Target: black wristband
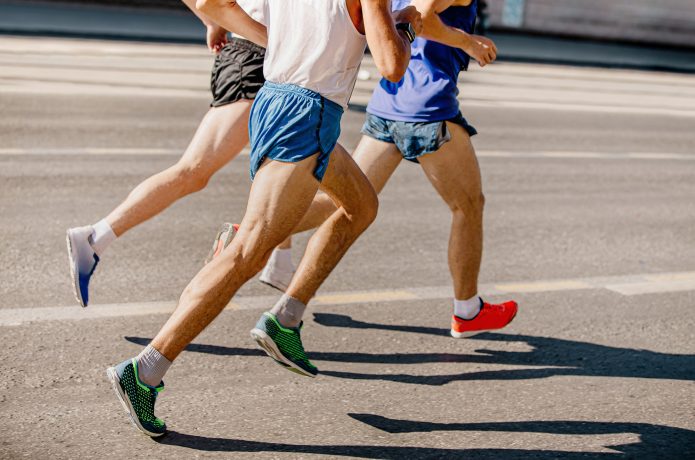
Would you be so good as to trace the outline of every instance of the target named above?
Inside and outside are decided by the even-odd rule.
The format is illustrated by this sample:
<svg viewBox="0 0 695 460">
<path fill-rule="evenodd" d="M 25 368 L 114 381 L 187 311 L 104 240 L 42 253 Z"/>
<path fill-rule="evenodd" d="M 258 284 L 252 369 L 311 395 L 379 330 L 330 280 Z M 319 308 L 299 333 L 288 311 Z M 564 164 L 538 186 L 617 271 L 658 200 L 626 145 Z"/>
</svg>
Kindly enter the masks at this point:
<svg viewBox="0 0 695 460">
<path fill-rule="evenodd" d="M 409 42 L 411 43 L 415 40 L 416 35 L 412 26 L 410 23 L 400 23 L 396 24 L 396 29 L 404 32 Z"/>
</svg>

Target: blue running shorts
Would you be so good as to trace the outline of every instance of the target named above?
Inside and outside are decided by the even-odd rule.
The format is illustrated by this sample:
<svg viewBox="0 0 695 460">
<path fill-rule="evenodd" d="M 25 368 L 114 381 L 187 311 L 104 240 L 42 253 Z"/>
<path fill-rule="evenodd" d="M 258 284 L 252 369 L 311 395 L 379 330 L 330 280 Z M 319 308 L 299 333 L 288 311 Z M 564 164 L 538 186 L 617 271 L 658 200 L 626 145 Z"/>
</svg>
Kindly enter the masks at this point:
<svg viewBox="0 0 695 460">
<path fill-rule="evenodd" d="M 340 132 L 340 123 L 343 112 L 343 107 L 311 90 L 291 84 L 280 84 L 266 81 L 254 100 L 250 113 L 249 130 L 251 148 L 250 161 L 250 173 L 252 181 L 265 158 L 285 162 L 298 162 L 318 153 L 317 165 L 314 174 L 317 180 L 321 181 L 325 173 L 331 153 L 336 145 Z"/>
</svg>

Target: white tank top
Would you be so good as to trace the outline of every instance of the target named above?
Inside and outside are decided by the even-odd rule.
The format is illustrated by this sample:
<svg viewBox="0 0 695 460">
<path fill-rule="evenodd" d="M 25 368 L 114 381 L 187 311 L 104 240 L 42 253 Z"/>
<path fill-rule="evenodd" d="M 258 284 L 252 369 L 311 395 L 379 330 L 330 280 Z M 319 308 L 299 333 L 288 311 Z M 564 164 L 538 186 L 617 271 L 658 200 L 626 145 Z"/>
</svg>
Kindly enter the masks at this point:
<svg viewBox="0 0 695 460">
<path fill-rule="evenodd" d="M 265 57 L 264 74 L 266 80 L 276 83 L 292 84 L 309 89 L 346 108 L 354 86 L 357 74 L 366 46 L 366 39 L 354 26 L 346 6 L 346 0 L 267 0 L 272 21 L 268 29 L 268 44 Z"/>
<path fill-rule="evenodd" d="M 263 25 L 268 26 L 269 22 L 268 11 L 268 0 L 237 0 L 238 5 L 252 18 Z"/>
</svg>

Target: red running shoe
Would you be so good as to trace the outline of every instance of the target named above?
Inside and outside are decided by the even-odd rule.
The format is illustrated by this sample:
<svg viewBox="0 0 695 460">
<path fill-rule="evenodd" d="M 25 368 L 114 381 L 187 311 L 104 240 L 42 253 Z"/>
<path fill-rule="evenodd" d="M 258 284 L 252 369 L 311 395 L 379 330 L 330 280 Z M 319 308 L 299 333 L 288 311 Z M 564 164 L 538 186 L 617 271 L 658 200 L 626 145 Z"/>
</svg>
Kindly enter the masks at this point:
<svg viewBox="0 0 695 460">
<path fill-rule="evenodd" d="M 480 312 L 473 318 L 468 320 L 455 316 L 452 317 L 451 336 L 455 338 L 461 338 L 468 337 L 477 333 L 493 330 L 500 329 L 508 325 L 513 320 L 517 313 L 518 309 L 517 303 L 513 301 L 509 301 L 501 304 L 490 304 L 484 301 Z"/>
</svg>

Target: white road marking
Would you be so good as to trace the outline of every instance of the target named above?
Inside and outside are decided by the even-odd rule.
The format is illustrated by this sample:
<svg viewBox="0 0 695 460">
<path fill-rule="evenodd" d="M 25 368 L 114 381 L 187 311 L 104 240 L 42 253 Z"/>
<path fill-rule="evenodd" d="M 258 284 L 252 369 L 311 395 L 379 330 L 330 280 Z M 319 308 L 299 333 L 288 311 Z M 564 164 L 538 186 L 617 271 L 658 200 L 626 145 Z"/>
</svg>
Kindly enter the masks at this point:
<svg viewBox="0 0 695 460">
<path fill-rule="evenodd" d="M 656 160 L 661 161 L 668 160 L 691 161 L 695 160 L 695 154 L 664 152 L 598 152 L 576 151 L 521 151 L 499 150 L 479 150 L 476 155 L 483 158 L 508 158 L 573 159 L 620 160 Z M 7 155 L 112 155 L 171 155 L 180 156 L 184 149 L 139 147 L 111 147 L 107 148 L 95 147 L 76 147 L 74 148 L 0 148 L 0 156 Z M 250 150 L 247 145 L 239 155 L 248 155 Z"/>
<path fill-rule="evenodd" d="M 484 296 L 503 296 L 522 293 L 535 293 L 597 289 L 605 289 L 627 296 L 656 293 L 695 291 L 695 271 L 670 273 L 646 274 L 622 276 L 564 279 L 485 284 L 480 286 L 480 294 Z M 86 309 L 76 306 L 66 306 L 0 309 L 0 326 L 11 326 L 34 322 L 57 321 L 72 321 L 76 320 L 135 316 L 172 313 L 176 305 L 175 301 L 91 305 Z M 369 303 L 398 302 L 420 300 L 450 299 L 453 295 L 452 286 L 435 286 L 394 289 L 325 293 L 321 294 L 314 299 L 312 305 L 349 305 Z M 263 296 L 238 297 L 225 308 L 231 310 L 260 310 L 269 308 L 277 299 L 277 295 Z"/>
</svg>

